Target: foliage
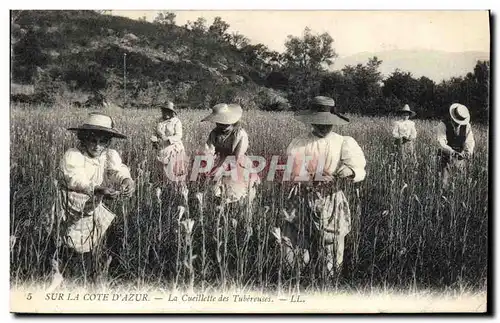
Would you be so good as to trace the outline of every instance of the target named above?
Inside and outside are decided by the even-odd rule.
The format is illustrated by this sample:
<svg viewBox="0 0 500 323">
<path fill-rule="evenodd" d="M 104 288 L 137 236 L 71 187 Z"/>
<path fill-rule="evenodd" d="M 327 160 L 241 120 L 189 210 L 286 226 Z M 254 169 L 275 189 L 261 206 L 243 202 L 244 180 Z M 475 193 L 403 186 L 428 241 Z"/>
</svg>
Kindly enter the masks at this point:
<svg viewBox="0 0 500 323">
<path fill-rule="evenodd" d="M 230 36 L 229 39 L 229 43 L 233 46 L 240 50 L 250 44 L 250 40 L 248 38 L 241 34 L 237 32 L 233 32 Z"/>
<path fill-rule="evenodd" d="M 230 35 L 226 33 L 230 26 L 227 22 L 223 21 L 221 17 L 216 17 L 211 25 L 208 30 L 208 33 L 217 40 L 222 42 L 227 41 L 230 39 Z"/>
<path fill-rule="evenodd" d="M 13 73 L 14 81 L 17 81 L 21 83 L 30 83 L 36 71 L 37 67 L 45 67 L 49 60 L 47 55 L 42 51 L 42 47 L 39 36 L 40 32 L 30 30 L 13 46 Z"/>
<path fill-rule="evenodd" d="M 285 51 L 281 53 L 271 50 L 263 44 L 251 44 L 247 37 L 236 32 L 230 33 L 230 25 L 220 17 L 216 17 L 209 25 L 205 18 L 201 17 L 182 26 L 175 25 L 175 14 L 167 11 L 160 12 L 153 22 L 140 21 L 100 13 L 92 10 L 50 11 L 25 10 L 11 12 L 12 67 L 11 74 L 14 83 L 34 84 L 36 75 L 42 73 L 55 82 L 65 82 L 69 91 L 92 93 L 99 90 L 112 96 L 107 100 L 118 102 L 126 101 L 138 106 L 146 103 L 139 101 L 154 89 L 163 91 L 154 96 L 175 98 L 188 106 L 204 106 L 218 97 L 232 98 L 228 93 L 246 93 L 244 97 L 257 99 L 269 89 L 283 91 L 288 103 L 284 105 L 253 103 L 248 105 L 265 109 L 305 109 L 314 95 L 329 95 L 336 101 L 339 110 L 366 115 L 378 115 L 391 113 L 407 104 L 418 113 L 417 118 L 440 118 L 452 102 L 461 102 L 470 109 L 473 121 L 488 123 L 490 96 L 490 61 L 479 61 L 471 72 L 464 76 L 451 78 L 438 84 L 425 76 L 417 79 L 407 71 L 397 70 L 387 77 L 382 77 L 378 69 L 383 62 L 374 56 L 364 64 L 343 67 L 341 71 L 329 71 L 337 56 L 332 37 L 326 33 L 318 34 L 306 27 L 301 37 L 289 36 L 285 41 Z M 162 84 L 162 87 L 147 88 L 149 84 Z M 127 76 L 127 85 L 124 81 L 125 67 Z M 126 67 L 123 60 L 126 53 L 127 59 Z"/>
<path fill-rule="evenodd" d="M 175 21 L 176 15 L 175 13 L 166 11 L 163 11 L 158 13 L 153 22 L 153 23 L 163 25 L 169 26 L 170 25 L 175 25 Z"/>
<path fill-rule="evenodd" d="M 333 38 L 327 33 L 316 35 L 306 26 L 302 37 L 296 37 L 289 35 L 285 44 L 285 51 L 283 55 L 284 66 L 283 68 L 289 76 L 290 86 L 289 91 L 290 100 L 294 109 L 300 109 L 307 105 L 312 96 L 319 95 L 322 77 L 327 68 L 333 63 L 333 60 L 337 55 L 333 47 Z"/>
<path fill-rule="evenodd" d="M 328 73 L 321 79 L 320 92 L 334 98 L 338 104 L 339 108 L 352 113 L 357 113 L 365 115 L 372 115 L 389 114 L 407 104 L 418 114 L 418 118 L 441 118 L 448 113 L 448 108 L 452 103 L 457 102 L 464 104 L 470 109 L 472 117 L 476 122 L 488 122 L 489 88 L 489 62 L 478 61 L 473 73 L 468 73 L 466 77 L 456 77 L 438 84 L 426 77 L 415 78 L 411 73 L 397 69 L 390 75 L 383 79 L 377 69 L 382 62 L 373 56 L 366 65 L 346 66 L 342 70 Z"/>
<path fill-rule="evenodd" d="M 333 47 L 333 39 L 327 32 L 319 35 L 315 35 L 310 28 L 306 27 L 303 34 L 302 38 L 289 35 L 287 40 L 285 43 L 285 51 L 284 56 L 286 67 L 290 69 L 304 69 L 321 70 L 322 68 L 330 66 L 337 55 Z"/>
</svg>

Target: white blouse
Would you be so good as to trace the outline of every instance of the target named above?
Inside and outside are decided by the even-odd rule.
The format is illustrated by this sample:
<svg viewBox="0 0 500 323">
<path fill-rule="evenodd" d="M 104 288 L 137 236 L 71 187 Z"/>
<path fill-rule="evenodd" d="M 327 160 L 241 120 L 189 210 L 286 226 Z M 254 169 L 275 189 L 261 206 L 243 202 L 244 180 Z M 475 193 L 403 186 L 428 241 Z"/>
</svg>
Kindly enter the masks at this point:
<svg viewBox="0 0 500 323">
<path fill-rule="evenodd" d="M 325 138 L 320 138 L 311 133 L 297 137 L 290 143 L 287 150 L 287 154 L 294 157 L 294 165 L 292 169 L 292 179 L 299 175 L 306 157 L 312 158 L 313 162 L 308 162 L 306 167 L 307 173 L 315 175 L 319 162 L 323 162 L 323 174 L 329 176 L 334 176 L 346 167 L 350 168 L 354 173 L 353 181 L 358 182 L 364 180 L 366 173 L 365 169 L 366 163 L 365 157 L 361 148 L 353 138 L 348 136 L 344 136 L 331 132 Z"/>
<path fill-rule="evenodd" d="M 417 136 L 417 132 L 416 130 L 414 121 L 410 120 L 406 120 L 402 121 L 400 120 L 394 122 L 394 125 L 392 133 L 393 137 L 398 139 L 403 138 L 405 138 L 409 140 L 415 140 Z"/>
<path fill-rule="evenodd" d="M 171 144 L 177 143 L 181 143 L 183 134 L 182 125 L 181 121 L 177 117 L 173 117 L 167 120 L 162 120 L 157 124 L 156 133 L 162 137 L 160 139 L 165 141 L 169 140 Z"/>
<path fill-rule="evenodd" d="M 131 179 L 131 175 L 128 167 L 122 163 L 122 160 L 117 151 L 109 148 L 96 158 L 92 158 L 85 154 L 76 148 L 72 148 L 65 153 L 60 163 L 60 166 L 64 183 L 62 183 L 68 191 L 68 201 L 76 210 L 82 210 L 87 200 L 94 195 L 94 187 L 102 185 L 106 175 L 112 182 L 119 184 L 125 179 Z"/>
</svg>

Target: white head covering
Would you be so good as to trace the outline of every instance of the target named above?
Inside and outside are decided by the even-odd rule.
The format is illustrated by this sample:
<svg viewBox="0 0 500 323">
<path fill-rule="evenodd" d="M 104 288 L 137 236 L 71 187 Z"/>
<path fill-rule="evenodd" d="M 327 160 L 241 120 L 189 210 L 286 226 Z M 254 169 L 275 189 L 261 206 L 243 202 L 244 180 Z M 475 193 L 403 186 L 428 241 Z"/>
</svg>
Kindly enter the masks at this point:
<svg viewBox="0 0 500 323">
<path fill-rule="evenodd" d="M 465 125 L 469 123 L 470 121 L 470 116 L 469 111 L 466 106 L 463 105 L 458 103 L 454 103 L 450 106 L 449 111 L 450 116 L 453 120 L 453 121 L 460 125 Z"/>
<path fill-rule="evenodd" d="M 243 111 L 240 105 L 236 104 L 231 104 L 221 103 L 216 105 L 212 109 L 212 113 L 203 119 L 201 121 L 209 121 L 217 123 L 226 124 L 233 124 L 237 122 L 241 119 Z"/>
</svg>

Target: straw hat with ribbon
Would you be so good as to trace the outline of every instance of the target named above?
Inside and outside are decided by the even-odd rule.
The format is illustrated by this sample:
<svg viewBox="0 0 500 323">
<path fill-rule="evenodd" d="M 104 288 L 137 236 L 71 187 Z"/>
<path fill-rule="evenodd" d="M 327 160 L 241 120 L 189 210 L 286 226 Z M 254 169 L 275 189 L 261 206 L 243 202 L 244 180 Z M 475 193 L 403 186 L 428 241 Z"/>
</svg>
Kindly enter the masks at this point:
<svg viewBox="0 0 500 323">
<path fill-rule="evenodd" d="M 411 116 L 412 117 L 416 115 L 416 112 L 411 110 L 408 104 L 405 104 L 403 108 L 397 111 L 398 114 L 402 115 L 406 115 L 406 114 Z"/>
<path fill-rule="evenodd" d="M 453 120 L 453 121 L 460 125 L 465 125 L 469 123 L 470 121 L 470 116 L 469 111 L 466 106 L 463 105 L 458 103 L 454 103 L 450 106 L 449 111 L 450 116 Z"/>
<path fill-rule="evenodd" d="M 110 135 L 117 138 L 126 138 L 126 136 L 116 129 L 113 119 L 109 116 L 98 112 L 90 113 L 86 121 L 81 126 L 68 128 L 68 130 L 73 131 L 89 131 L 102 132 Z"/>
<path fill-rule="evenodd" d="M 318 96 L 314 97 L 310 106 L 309 110 L 298 112 L 295 114 L 295 118 L 300 121 L 307 124 L 330 125 L 344 125 L 349 123 L 349 119 L 336 111 L 334 99 L 323 96 Z"/>
<path fill-rule="evenodd" d="M 240 105 L 236 104 L 231 104 L 221 103 L 212 107 L 212 113 L 200 121 L 207 121 L 224 124 L 233 124 L 239 121 L 242 117 L 243 111 Z"/>
</svg>

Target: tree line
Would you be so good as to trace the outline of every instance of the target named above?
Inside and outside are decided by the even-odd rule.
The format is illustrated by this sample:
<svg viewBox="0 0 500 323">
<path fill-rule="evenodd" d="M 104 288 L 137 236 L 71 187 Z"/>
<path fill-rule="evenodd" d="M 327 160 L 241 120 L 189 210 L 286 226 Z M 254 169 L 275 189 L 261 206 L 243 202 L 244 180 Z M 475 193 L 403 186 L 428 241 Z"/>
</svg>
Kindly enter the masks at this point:
<svg viewBox="0 0 500 323">
<path fill-rule="evenodd" d="M 366 64 L 347 65 L 340 71 L 329 71 L 338 55 L 333 46 L 334 40 L 328 33 L 314 34 L 312 30 L 306 27 L 302 36 L 288 36 L 285 42 L 285 51 L 281 53 L 271 50 L 263 44 L 252 44 L 244 35 L 228 32 L 230 25 L 218 16 L 209 27 L 205 18 L 199 17 L 195 22 L 189 21 L 184 27 L 202 35 L 208 36 L 234 47 L 241 53 L 244 60 L 257 71 L 266 75 L 266 86 L 284 90 L 290 103 L 288 106 L 276 106 L 275 109 L 288 109 L 297 110 L 307 106 L 308 100 L 316 95 L 329 95 L 335 99 L 339 107 L 347 112 L 369 115 L 389 114 L 407 103 L 423 118 L 438 118 L 447 112 L 449 105 L 454 102 L 459 102 L 469 107 L 472 117 L 479 122 L 487 122 L 489 107 L 490 61 L 478 61 L 473 70 L 464 76 L 451 78 L 438 83 L 424 76 L 416 78 L 410 72 L 397 69 L 387 77 L 383 77 L 379 71 L 379 67 L 384 62 L 373 56 Z M 155 24 L 170 26 L 175 25 L 175 12 L 160 12 L 154 20 Z"/>
<path fill-rule="evenodd" d="M 253 106 L 267 110 L 299 110 L 307 107 L 308 100 L 316 95 L 327 95 L 334 98 L 341 111 L 369 115 L 386 114 L 408 104 L 423 118 L 435 118 L 441 116 L 452 102 L 459 102 L 468 106 L 474 119 L 481 122 L 488 121 L 490 78 L 490 61 L 478 61 L 475 67 L 464 76 L 451 78 L 438 83 L 424 76 L 417 78 L 407 71 L 397 70 L 385 78 L 378 70 L 383 61 L 374 56 L 363 64 L 345 66 L 339 71 L 330 71 L 338 55 L 335 50 L 333 38 L 327 33 L 317 34 L 307 27 L 301 36 L 289 36 L 285 41 L 285 50 L 281 53 L 271 50 L 263 44 L 251 44 L 248 38 L 237 32 L 230 32 L 230 25 L 220 17 L 216 17 L 210 25 L 203 16 L 182 26 L 176 25 L 176 13 L 165 11 L 159 12 L 152 22 L 147 22 L 145 17 L 134 22 L 120 17 L 110 17 L 107 12 L 72 11 L 68 12 L 53 12 L 55 23 L 66 19 L 75 26 L 79 24 L 86 33 L 78 35 L 66 26 L 66 33 L 45 31 L 51 28 L 51 23 L 40 13 L 25 14 L 21 19 L 47 24 L 43 29 L 26 30 L 13 27 L 11 31 L 14 81 L 31 82 L 35 77 L 46 79 L 47 84 L 57 79 L 76 88 L 91 92 L 102 90 L 110 87 L 110 79 L 114 79 L 116 88 L 122 87 L 121 77 L 110 78 L 106 70 L 119 74 L 122 63 L 123 49 L 113 45 L 97 51 L 75 55 L 67 54 L 58 58 L 51 58 L 46 47 L 51 46 L 56 49 L 67 47 L 67 37 L 71 36 L 78 46 L 88 46 L 92 39 L 103 39 L 110 30 L 139 33 L 141 46 L 152 48 L 186 48 L 182 55 L 192 61 L 199 61 L 209 66 L 226 65 L 225 75 L 243 76 L 244 80 L 227 84 L 214 82 L 214 77 L 183 61 L 176 63 L 165 62 L 166 69 L 158 69 L 145 54 L 129 53 L 127 58 L 130 62 L 129 83 L 145 91 L 152 81 L 157 83 L 164 79 L 168 91 L 173 93 L 176 83 L 196 83 L 191 90 L 179 96 L 190 99 L 200 95 L 199 101 L 206 101 L 208 105 L 220 93 L 252 92 L 248 97 L 250 101 L 262 94 L 265 88 L 278 91 L 286 100 L 273 100 L 272 104 L 263 104 L 269 99 L 264 99 Z M 37 75 L 37 68 L 48 66 L 45 75 Z"/>
</svg>

